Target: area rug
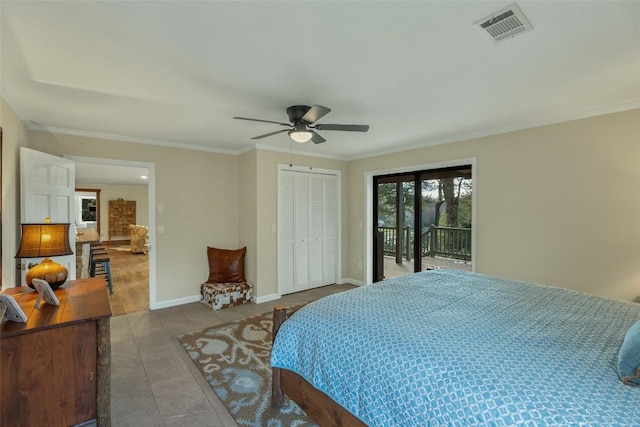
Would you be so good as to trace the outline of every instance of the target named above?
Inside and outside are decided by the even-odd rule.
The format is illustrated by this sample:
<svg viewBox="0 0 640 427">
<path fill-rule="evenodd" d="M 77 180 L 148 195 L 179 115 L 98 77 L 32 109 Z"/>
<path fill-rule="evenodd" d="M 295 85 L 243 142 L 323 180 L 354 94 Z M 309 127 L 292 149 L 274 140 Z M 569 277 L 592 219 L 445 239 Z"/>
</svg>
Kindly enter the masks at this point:
<svg viewBox="0 0 640 427">
<path fill-rule="evenodd" d="M 271 391 L 271 369 L 270 362 L 271 346 L 272 312 L 186 334 L 177 337 L 199 370 L 232 416 L 238 425 L 256 427 L 317 426 L 297 405 L 287 398 L 280 410 L 275 410 L 270 407 Z"/>
</svg>

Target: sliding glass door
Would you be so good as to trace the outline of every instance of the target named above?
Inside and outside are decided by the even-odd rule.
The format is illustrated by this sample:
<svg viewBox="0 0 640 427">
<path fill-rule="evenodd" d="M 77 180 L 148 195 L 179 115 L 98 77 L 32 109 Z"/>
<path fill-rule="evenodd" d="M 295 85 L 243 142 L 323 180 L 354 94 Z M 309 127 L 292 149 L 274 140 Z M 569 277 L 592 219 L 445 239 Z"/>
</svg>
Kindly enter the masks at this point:
<svg viewBox="0 0 640 427">
<path fill-rule="evenodd" d="M 422 193 L 421 207 L 422 211 L 420 229 L 420 253 L 421 267 L 415 271 L 421 271 L 438 268 L 447 268 L 471 270 L 472 192 L 471 166 L 467 168 L 459 168 L 452 170 L 441 170 L 424 172 L 420 174 Z"/>
<path fill-rule="evenodd" d="M 439 268 L 449 268 L 471 270 L 471 232 L 472 192 L 471 165 L 452 168 L 419 171 L 408 173 L 374 176 L 374 257 L 374 282 L 415 272 Z"/>
<path fill-rule="evenodd" d="M 374 187 L 378 193 L 374 199 L 376 201 L 374 209 L 376 216 L 374 223 L 377 224 L 375 240 L 377 244 L 377 268 L 374 275 L 378 282 L 385 277 L 395 277 L 414 272 L 414 253 L 413 249 L 414 235 L 414 226 L 416 214 L 415 209 L 415 181 L 413 175 L 396 176 L 376 177 L 377 183 Z"/>
</svg>

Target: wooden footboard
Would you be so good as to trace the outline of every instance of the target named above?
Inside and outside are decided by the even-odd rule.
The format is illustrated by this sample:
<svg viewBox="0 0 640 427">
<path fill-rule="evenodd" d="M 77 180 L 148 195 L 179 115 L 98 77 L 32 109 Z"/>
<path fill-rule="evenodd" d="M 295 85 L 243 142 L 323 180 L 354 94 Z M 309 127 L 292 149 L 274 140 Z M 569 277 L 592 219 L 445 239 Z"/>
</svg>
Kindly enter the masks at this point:
<svg viewBox="0 0 640 427">
<path fill-rule="evenodd" d="M 276 408 L 280 408 L 284 401 L 284 393 L 281 387 L 281 369 L 272 367 L 272 407 Z M 275 306 L 273 314 L 272 337 L 272 345 L 275 340 L 278 331 L 280 327 L 288 317 L 286 307 L 282 306 Z"/>
<path fill-rule="evenodd" d="M 279 408 L 283 405 L 285 394 L 299 406 L 322 427 L 336 426 L 361 427 L 366 426 L 363 422 L 341 406 L 324 393 L 316 388 L 295 372 L 279 368 L 272 368 L 272 407 Z M 276 306 L 274 309 L 273 318 L 272 341 L 274 340 L 280 327 L 288 317 L 285 306 Z"/>
</svg>

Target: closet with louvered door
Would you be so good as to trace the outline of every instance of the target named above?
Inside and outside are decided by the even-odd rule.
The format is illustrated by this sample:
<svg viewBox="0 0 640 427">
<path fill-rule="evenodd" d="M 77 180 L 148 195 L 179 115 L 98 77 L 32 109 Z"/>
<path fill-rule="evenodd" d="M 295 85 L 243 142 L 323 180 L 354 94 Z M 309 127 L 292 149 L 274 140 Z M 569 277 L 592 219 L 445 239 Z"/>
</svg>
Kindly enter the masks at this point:
<svg viewBox="0 0 640 427">
<path fill-rule="evenodd" d="M 338 186 L 338 171 L 321 172 L 292 170 L 288 167 L 279 170 L 278 201 L 278 285 L 280 294 L 286 294 L 335 283 L 337 279 L 338 259 Z"/>
</svg>

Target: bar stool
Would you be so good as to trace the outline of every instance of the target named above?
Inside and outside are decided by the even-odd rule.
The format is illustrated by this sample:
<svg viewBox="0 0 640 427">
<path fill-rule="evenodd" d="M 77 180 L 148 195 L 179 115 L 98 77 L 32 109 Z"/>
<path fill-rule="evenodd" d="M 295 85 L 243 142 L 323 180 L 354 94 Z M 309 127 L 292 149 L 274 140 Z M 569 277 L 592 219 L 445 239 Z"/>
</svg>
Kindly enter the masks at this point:
<svg viewBox="0 0 640 427">
<path fill-rule="evenodd" d="M 90 244 L 90 253 L 89 251 L 90 259 L 90 263 L 91 265 L 91 261 L 95 255 L 99 255 L 108 254 L 108 253 L 107 249 L 100 243 L 98 242 L 94 242 Z"/>
<path fill-rule="evenodd" d="M 92 247 L 91 253 L 90 266 L 90 277 L 96 277 L 96 274 L 104 275 L 111 294 L 113 290 L 111 275 L 110 264 L 110 258 L 106 250 L 103 252 L 98 250 L 94 251 Z M 97 270 L 97 266 L 99 266 L 101 270 L 95 271 Z"/>
<path fill-rule="evenodd" d="M 89 253 L 89 272 L 91 276 L 91 271 L 94 271 L 95 267 L 93 264 L 93 260 L 94 256 L 99 255 L 108 255 L 108 251 L 101 244 L 97 243 L 91 243 Z M 100 268 L 102 268 L 102 265 L 99 265 Z"/>
</svg>

